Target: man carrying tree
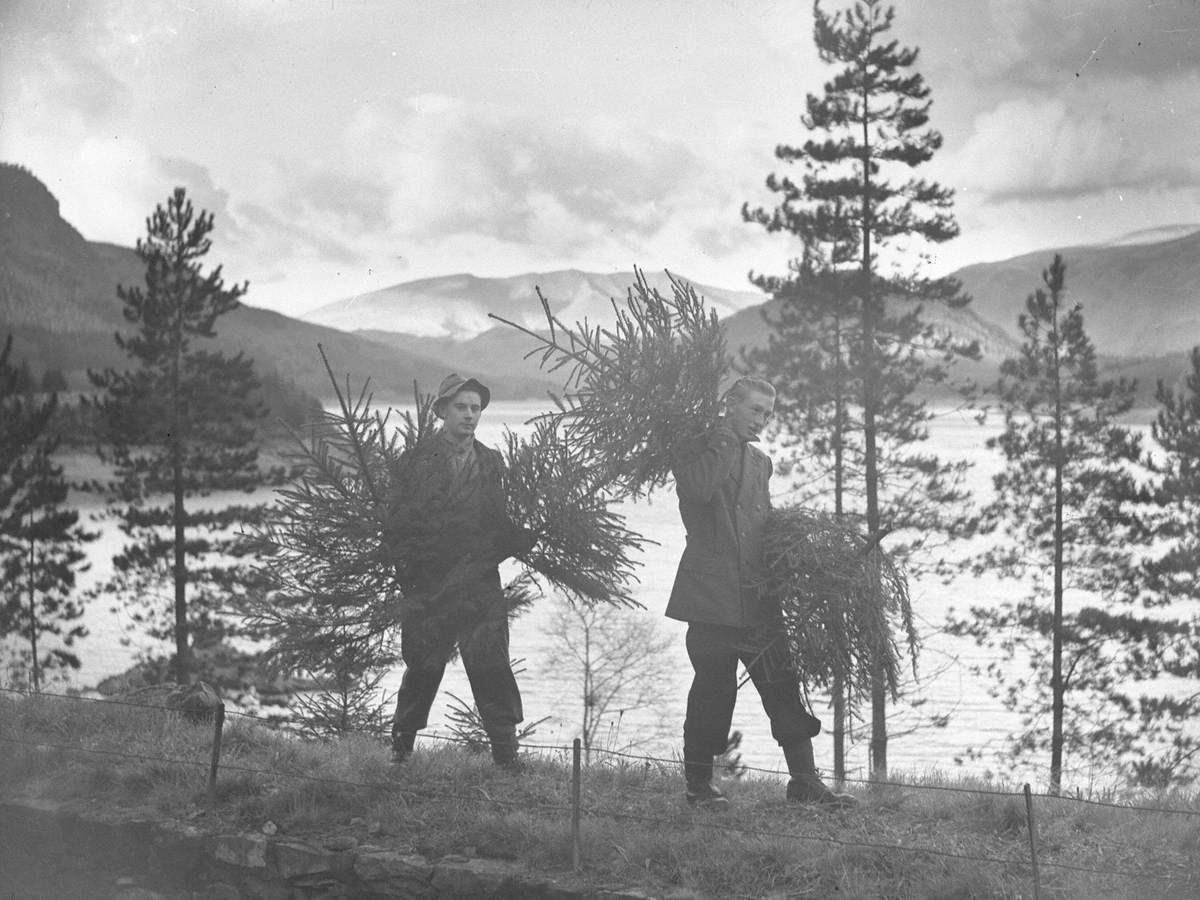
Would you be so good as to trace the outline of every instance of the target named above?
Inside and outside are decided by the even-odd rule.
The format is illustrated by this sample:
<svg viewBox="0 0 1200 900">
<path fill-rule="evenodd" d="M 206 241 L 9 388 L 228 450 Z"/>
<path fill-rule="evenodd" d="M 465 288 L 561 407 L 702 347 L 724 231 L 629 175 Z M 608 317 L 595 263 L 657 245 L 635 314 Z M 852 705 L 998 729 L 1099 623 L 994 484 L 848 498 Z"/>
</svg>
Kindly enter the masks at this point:
<svg viewBox="0 0 1200 900">
<path fill-rule="evenodd" d="M 506 511 L 501 455 L 475 439 L 475 429 L 490 400 L 490 390 L 479 381 L 452 373 L 442 381 L 432 410 L 443 422 L 442 427 L 401 455 L 392 477 L 389 517 L 397 546 L 404 548 L 395 563 L 406 600 L 401 622 L 401 654 L 406 667 L 398 695 L 392 734 L 394 762 L 403 762 L 411 754 L 417 732 L 425 726 L 446 667 L 457 645 L 496 764 L 518 768 L 516 727 L 523 717 L 521 697 L 509 659 L 508 610 L 497 567 L 502 560 L 531 550 L 537 538 L 512 522 Z"/>
<path fill-rule="evenodd" d="M 761 566 L 762 540 L 770 508 L 769 483 L 773 468 L 769 456 L 753 445 L 773 413 L 776 391 L 768 381 L 747 375 L 734 383 L 724 398 L 724 412 L 714 427 L 674 451 L 672 468 L 687 540 L 665 615 L 687 622 L 686 648 L 694 671 L 684 726 L 684 765 L 688 802 L 714 808 L 728 806 L 728 800 L 712 783 L 713 757 L 727 751 L 738 687 L 737 664 L 742 661 L 755 685 L 771 723 L 772 735 L 783 749 L 791 777 L 786 791 L 788 800 L 844 807 L 857 804 L 852 796 L 832 793 L 816 774 L 812 741 L 821 724 L 805 707 L 796 673 L 788 666 L 769 665 L 779 654 L 767 654 L 773 642 L 773 621 L 755 585 Z"/>
</svg>

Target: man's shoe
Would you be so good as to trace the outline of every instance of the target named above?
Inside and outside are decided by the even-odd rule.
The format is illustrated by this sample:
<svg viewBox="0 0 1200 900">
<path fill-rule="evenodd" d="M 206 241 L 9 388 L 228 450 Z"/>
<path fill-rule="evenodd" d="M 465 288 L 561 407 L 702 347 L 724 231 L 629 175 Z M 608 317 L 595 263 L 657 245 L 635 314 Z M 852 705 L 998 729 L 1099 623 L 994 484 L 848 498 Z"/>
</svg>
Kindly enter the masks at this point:
<svg viewBox="0 0 1200 900">
<path fill-rule="evenodd" d="M 723 810 L 729 808 L 730 802 L 726 796 L 709 782 L 701 782 L 687 785 L 686 800 L 690 804 L 713 810 Z"/>
<path fill-rule="evenodd" d="M 392 753 L 392 765 L 400 765 L 406 762 L 412 754 L 415 743 L 416 734 L 406 734 L 403 733 L 393 736 Z"/>
<path fill-rule="evenodd" d="M 859 801 L 850 794 L 832 792 L 816 774 L 800 774 L 792 777 L 787 786 L 786 796 L 788 801 L 810 804 L 815 804 L 836 809 L 847 809 L 856 807 Z"/>
<path fill-rule="evenodd" d="M 511 773 L 520 773 L 525 771 L 526 767 L 519 755 L 519 744 L 515 738 L 494 740 L 491 745 L 491 753 L 495 766 Z"/>
</svg>

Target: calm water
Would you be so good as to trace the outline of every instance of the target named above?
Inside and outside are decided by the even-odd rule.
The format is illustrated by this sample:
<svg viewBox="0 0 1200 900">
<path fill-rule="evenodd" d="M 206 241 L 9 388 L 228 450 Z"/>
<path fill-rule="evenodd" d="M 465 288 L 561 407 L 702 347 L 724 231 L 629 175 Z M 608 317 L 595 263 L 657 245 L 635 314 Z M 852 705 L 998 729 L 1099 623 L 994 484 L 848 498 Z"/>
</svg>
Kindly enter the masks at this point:
<svg viewBox="0 0 1200 900">
<path fill-rule="evenodd" d="M 993 578 L 962 578 L 948 585 L 933 577 L 912 582 L 910 592 L 924 640 L 916 681 L 894 710 L 888 759 L 893 770 L 961 772 L 1011 777 L 1002 754 L 1005 735 L 1018 723 L 987 693 L 986 684 L 969 672 L 972 663 L 985 662 L 975 644 L 938 633 L 949 608 L 996 603 L 1020 590 L 1017 585 Z M 662 616 L 685 538 L 671 490 L 645 501 L 620 508 L 633 529 L 658 543 L 644 554 L 636 596 L 662 633 L 671 638 L 673 679 L 663 686 L 657 711 L 634 711 L 608 722 L 603 743 L 611 748 L 671 757 L 677 752 L 690 670 L 683 647 L 683 625 Z M 579 713 L 578 687 L 546 669 L 542 662 L 552 639 L 545 631 L 552 603 L 547 599 L 514 621 L 512 631 L 511 655 L 525 660 L 521 682 L 527 722 L 549 716 L 531 741 L 535 743 L 568 744 L 578 731 Z M 85 617 L 91 634 L 79 647 L 84 666 L 73 681 L 85 687 L 127 668 L 142 650 L 153 649 L 144 638 L 126 647 L 128 619 L 124 612 L 96 606 Z M 1000 461 L 982 446 L 998 425 L 979 426 L 966 414 L 947 412 L 933 422 L 930 449 L 949 459 L 972 459 L 975 463 L 969 481 L 977 496 L 984 497 Z M 777 770 L 783 762 L 752 686 L 747 684 L 740 696 L 733 727 L 744 732 L 743 761 L 753 766 Z M 536 404 L 496 403 L 485 413 L 478 436 L 487 444 L 498 447 L 505 424 L 515 430 L 544 407 Z M 448 669 L 441 696 L 430 717 L 430 731 L 445 733 L 448 692 L 469 699 L 471 690 L 457 661 Z M 110 527 L 93 546 L 93 568 L 84 578 L 85 585 L 107 575 L 120 536 Z M 848 753 L 848 773 L 853 777 L 866 777 L 868 729 L 860 728 Z M 831 741 L 824 733 L 816 739 L 818 765 L 828 768 L 832 761 Z M 983 750 L 988 757 L 958 765 L 954 759 L 969 745 Z M 832 715 L 816 697 L 816 713 L 831 727 Z M 949 716 L 949 725 L 939 729 L 926 724 L 932 716 Z M 386 681 L 389 691 L 399 685 L 399 671 Z M 1044 782 L 1035 771 L 1014 775 Z"/>
</svg>

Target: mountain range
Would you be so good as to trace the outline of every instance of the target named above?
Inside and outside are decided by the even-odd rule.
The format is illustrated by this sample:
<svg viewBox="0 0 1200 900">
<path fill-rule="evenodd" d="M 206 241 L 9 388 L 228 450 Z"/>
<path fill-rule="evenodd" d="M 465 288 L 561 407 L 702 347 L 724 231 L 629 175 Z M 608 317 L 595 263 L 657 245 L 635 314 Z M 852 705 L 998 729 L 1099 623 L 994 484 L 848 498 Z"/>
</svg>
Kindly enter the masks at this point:
<svg viewBox="0 0 1200 900">
<path fill-rule="evenodd" d="M 497 396 L 516 398 L 544 397 L 562 381 L 539 370 L 535 359 L 523 358 L 537 346 L 530 337 L 489 317 L 489 313 L 537 330 L 545 325 L 536 291 L 540 289 L 562 321 L 611 322 L 612 298 L 623 299 L 634 278 L 633 272 L 600 273 L 568 270 L 495 278 L 460 274 L 401 283 L 375 292 L 322 304 L 297 318 L 246 305 L 218 321 L 218 342 L 226 352 L 244 352 L 255 359 L 260 370 L 327 400 L 332 390 L 316 347 L 323 346 L 340 381 L 348 373 L 355 391 L 368 376 L 378 395 L 390 401 L 410 398 L 414 381 L 428 391 L 451 369 L 487 377 Z M 1137 375 L 1142 382 L 1142 401 L 1150 399 L 1156 378 L 1174 382 L 1186 371 L 1185 354 L 1200 341 L 1200 226 L 1183 226 L 1135 234 L 1106 244 L 1050 249 L 956 271 L 974 302 L 956 311 L 927 305 L 925 312 L 939 327 L 980 342 L 985 360 L 971 374 L 983 380 L 1017 347 L 1017 318 L 1056 251 L 1066 258 L 1068 300 L 1083 305 L 1086 326 L 1109 374 Z M 86 369 L 128 364 L 113 341 L 113 332 L 126 328 L 115 286 L 140 282 L 144 268 L 133 249 L 85 240 L 60 214 L 57 200 L 33 174 L 18 166 L 0 163 L 0 337 L 13 332 L 15 358 L 28 360 L 35 373 L 54 367 L 63 371 L 73 389 L 87 387 Z M 731 349 L 763 343 L 767 334 L 760 292 L 694 285 L 723 320 Z M 646 272 L 650 285 L 669 291 L 666 272 Z"/>
</svg>

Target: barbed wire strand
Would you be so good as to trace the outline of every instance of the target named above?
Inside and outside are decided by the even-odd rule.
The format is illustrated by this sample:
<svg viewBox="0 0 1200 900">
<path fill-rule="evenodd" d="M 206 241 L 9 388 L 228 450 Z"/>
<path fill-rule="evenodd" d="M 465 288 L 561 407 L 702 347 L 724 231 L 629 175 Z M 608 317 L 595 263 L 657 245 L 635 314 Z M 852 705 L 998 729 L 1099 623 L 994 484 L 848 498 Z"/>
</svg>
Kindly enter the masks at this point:
<svg viewBox="0 0 1200 900">
<path fill-rule="evenodd" d="M 841 781 L 873 788 L 887 787 L 903 789 L 1013 798 L 1024 797 L 1023 791 L 925 784 L 844 777 Z M 1080 797 L 1033 791 L 1033 796 L 1046 800 L 1087 805 L 1115 810 L 1200 817 L 1200 810 L 1113 802 Z M 45 697 L 162 711 L 178 712 L 162 705 L 48 692 L 33 692 L 1 687 L 0 692 L 28 697 Z M 637 761 L 676 766 L 680 764 L 679 758 L 636 754 L 599 747 L 591 747 L 588 752 Z M 226 708 L 226 716 L 239 716 L 259 721 L 272 730 L 294 736 L 297 732 L 286 727 L 288 723 Z M 528 750 L 540 750 L 564 754 L 572 752 L 571 746 L 523 742 L 522 747 Z M 464 745 L 473 743 L 472 739 L 422 732 L 420 739 Z M 776 769 L 737 764 L 738 771 L 786 777 L 788 773 Z M 364 737 L 383 738 L 379 733 L 363 731 L 349 731 L 346 733 Z"/>
<path fill-rule="evenodd" d="M 1027 864 L 1023 857 L 1012 858 L 963 853 L 898 843 L 841 839 L 832 836 L 754 828 L 695 819 L 689 823 L 695 827 L 751 836 L 800 840 L 842 847 L 906 852 L 912 854 L 1025 868 Z M 481 797 L 411 787 L 394 782 L 365 782 L 222 763 L 220 768 L 244 773 L 376 790 L 388 787 L 402 795 L 490 804 L 504 807 L 565 813 L 573 812 L 571 806 L 534 801 L 498 799 L 483 792 Z M 210 763 L 205 760 L 189 760 L 47 742 L 30 741 L 0 736 L 0 742 L 42 748 L 124 758 L 142 762 L 155 762 L 194 767 L 207 768 Z M 1178 881 L 1181 876 L 1154 872 L 1095 868 L 1041 859 L 1038 864 L 1043 868 L 1055 868 L 1085 874 Z M 660 827 L 676 824 L 671 820 L 629 812 L 606 810 L 594 807 L 581 807 L 581 812 L 595 818 L 622 819 Z M 1184 878 L 1189 884 L 1193 878 L 1189 872 Z"/>
</svg>

